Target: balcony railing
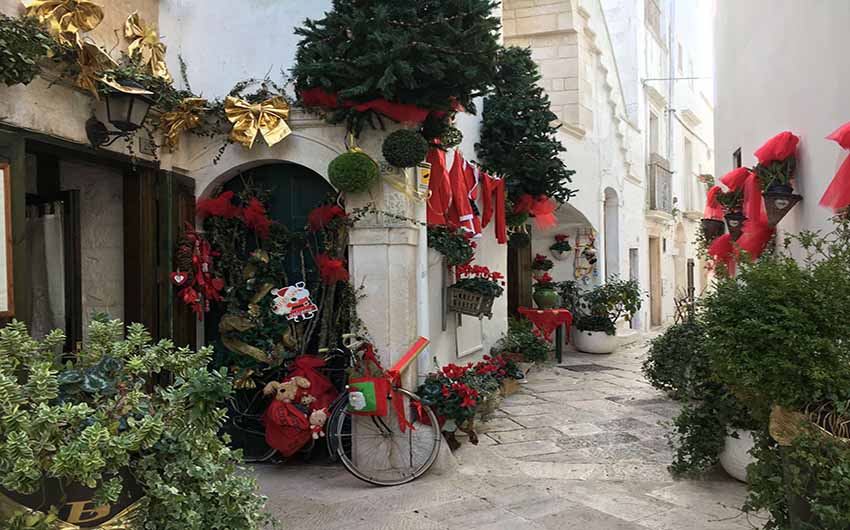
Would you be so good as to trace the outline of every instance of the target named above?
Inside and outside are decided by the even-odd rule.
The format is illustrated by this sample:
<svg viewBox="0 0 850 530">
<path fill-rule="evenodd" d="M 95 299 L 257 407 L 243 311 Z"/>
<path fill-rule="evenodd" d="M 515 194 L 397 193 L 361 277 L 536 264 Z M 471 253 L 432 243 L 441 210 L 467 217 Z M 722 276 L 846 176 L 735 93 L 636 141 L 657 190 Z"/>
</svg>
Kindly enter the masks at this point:
<svg viewBox="0 0 850 530">
<path fill-rule="evenodd" d="M 669 169 L 670 166 L 667 160 L 656 154 L 651 154 L 648 169 L 649 192 L 648 195 L 648 207 L 650 210 L 661 211 L 672 214 L 673 208 L 672 181 L 672 173 Z"/>
</svg>

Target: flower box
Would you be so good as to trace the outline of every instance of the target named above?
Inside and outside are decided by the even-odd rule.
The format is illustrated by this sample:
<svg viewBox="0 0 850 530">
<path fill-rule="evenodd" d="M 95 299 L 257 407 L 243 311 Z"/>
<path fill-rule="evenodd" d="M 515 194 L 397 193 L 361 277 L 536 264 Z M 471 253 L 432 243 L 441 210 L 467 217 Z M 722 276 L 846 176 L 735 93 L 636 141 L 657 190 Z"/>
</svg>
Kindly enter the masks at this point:
<svg viewBox="0 0 850 530">
<path fill-rule="evenodd" d="M 469 291 L 455 287 L 449 287 L 447 290 L 447 310 L 480 318 L 487 317 L 492 319 L 492 306 L 496 297 Z"/>
<path fill-rule="evenodd" d="M 502 395 L 506 397 L 514 394 L 519 391 L 520 387 L 518 380 L 509 377 L 502 380 L 501 385 L 500 391 Z"/>
</svg>

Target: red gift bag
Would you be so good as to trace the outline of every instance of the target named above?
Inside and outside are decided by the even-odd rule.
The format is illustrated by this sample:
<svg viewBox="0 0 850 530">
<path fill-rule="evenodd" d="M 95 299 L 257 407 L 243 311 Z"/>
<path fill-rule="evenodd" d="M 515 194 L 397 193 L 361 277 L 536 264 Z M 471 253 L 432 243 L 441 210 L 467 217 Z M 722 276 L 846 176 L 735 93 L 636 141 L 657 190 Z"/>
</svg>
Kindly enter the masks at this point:
<svg viewBox="0 0 850 530">
<path fill-rule="evenodd" d="M 306 378 L 311 384 L 309 392 L 316 400 L 310 406 L 315 409 L 329 408 L 337 396 L 338 392 L 329 379 L 324 375 L 317 371 L 317 369 L 325 366 L 325 360 L 319 357 L 310 355 L 303 355 L 298 357 L 294 361 L 290 377 L 299 376 Z"/>
<path fill-rule="evenodd" d="M 274 399 L 265 412 L 264 417 L 266 443 L 280 452 L 285 458 L 294 454 L 308 443 L 312 438 L 308 416 L 292 403 L 284 403 Z"/>
</svg>

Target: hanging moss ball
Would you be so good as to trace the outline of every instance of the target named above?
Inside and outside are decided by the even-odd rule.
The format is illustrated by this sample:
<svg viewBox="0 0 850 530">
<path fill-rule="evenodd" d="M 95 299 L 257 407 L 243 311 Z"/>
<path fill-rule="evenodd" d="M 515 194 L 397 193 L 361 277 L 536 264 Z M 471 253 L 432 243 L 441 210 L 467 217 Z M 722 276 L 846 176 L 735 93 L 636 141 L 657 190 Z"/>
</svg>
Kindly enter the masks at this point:
<svg viewBox="0 0 850 530">
<path fill-rule="evenodd" d="M 418 132 L 413 130 L 403 129 L 394 132 L 387 136 L 382 145 L 382 153 L 387 162 L 396 167 L 403 168 L 414 167 L 425 159 L 427 154 L 428 144 L 424 137 Z"/>
<path fill-rule="evenodd" d="M 463 135 L 461 131 L 456 127 L 450 124 L 444 131 L 441 136 L 441 143 L 444 147 L 449 148 L 453 148 L 461 144 L 463 140 Z"/>
<path fill-rule="evenodd" d="M 379 167 L 373 159 L 363 152 L 347 152 L 340 155 L 329 164 L 328 173 L 331 184 L 339 190 L 345 193 L 363 193 L 377 183 L 379 176 Z"/>
</svg>

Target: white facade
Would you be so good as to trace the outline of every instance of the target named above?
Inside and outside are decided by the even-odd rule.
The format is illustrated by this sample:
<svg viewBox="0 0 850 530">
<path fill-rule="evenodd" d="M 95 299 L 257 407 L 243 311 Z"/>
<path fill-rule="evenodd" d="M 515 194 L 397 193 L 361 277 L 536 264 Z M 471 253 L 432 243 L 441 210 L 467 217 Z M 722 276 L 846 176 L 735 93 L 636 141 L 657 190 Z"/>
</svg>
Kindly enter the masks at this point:
<svg viewBox="0 0 850 530">
<path fill-rule="evenodd" d="M 733 152 L 740 148 L 743 165 L 749 167 L 756 163 L 752 153 L 768 139 L 781 131 L 789 130 L 801 137 L 795 188 L 804 198 L 778 226 L 779 233 L 796 232 L 801 229 L 829 230 L 831 211 L 817 204 L 847 154 L 836 143 L 823 139 L 839 126 L 850 120 L 847 104 L 846 86 L 850 86 L 850 69 L 846 67 L 845 53 L 849 45 L 850 3 L 841 1 L 801 2 L 793 0 L 749 0 L 745 2 L 718 0 L 715 26 L 717 65 L 717 107 L 716 118 L 717 174 L 721 175 L 733 168 Z"/>
</svg>

